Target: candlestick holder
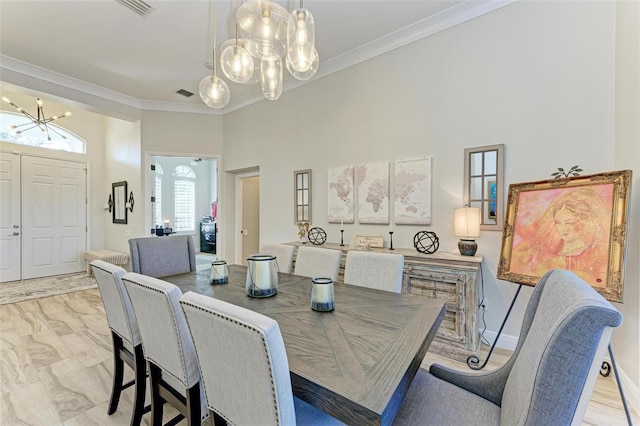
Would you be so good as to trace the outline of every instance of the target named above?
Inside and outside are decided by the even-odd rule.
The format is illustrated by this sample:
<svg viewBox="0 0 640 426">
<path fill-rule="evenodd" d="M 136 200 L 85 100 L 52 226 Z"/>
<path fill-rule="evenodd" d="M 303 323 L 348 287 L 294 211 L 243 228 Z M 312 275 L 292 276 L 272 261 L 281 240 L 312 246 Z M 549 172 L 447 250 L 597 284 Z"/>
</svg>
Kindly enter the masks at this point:
<svg viewBox="0 0 640 426">
<path fill-rule="evenodd" d="M 341 240 L 340 245 L 341 247 L 344 246 L 343 235 L 344 237 L 344 230 L 342 229 L 340 230 L 341 234 Z"/>
<path fill-rule="evenodd" d="M 393 245 L 393 233 L 394 233 L 393 231 L 389 231 L 390 237 L 390 245 L 389 250 L 394 250 Z"/>
</svg>

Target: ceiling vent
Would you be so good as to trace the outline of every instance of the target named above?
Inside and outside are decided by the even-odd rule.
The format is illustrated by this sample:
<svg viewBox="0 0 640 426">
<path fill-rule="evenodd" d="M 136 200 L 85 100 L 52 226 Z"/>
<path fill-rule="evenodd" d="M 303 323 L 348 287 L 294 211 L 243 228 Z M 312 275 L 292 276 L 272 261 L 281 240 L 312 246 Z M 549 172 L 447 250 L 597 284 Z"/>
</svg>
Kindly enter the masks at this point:
<svg viewBox="0 0 640 426">
<path fill-rule="evenodd" d="M 183 89 L 180 89 L 175 92 L 176 93 L 183 96 L 188 98 L 194 95 L 195 94 L 187 90 Z"/>
<path fill-rule="evenodd" d="M 142 0 L 115 0 L 119 3 L 125 6 L 136 13 L 142 16 L 146 16 L 150 14 L 154 9 L 151 5 Z"/>
</svg>

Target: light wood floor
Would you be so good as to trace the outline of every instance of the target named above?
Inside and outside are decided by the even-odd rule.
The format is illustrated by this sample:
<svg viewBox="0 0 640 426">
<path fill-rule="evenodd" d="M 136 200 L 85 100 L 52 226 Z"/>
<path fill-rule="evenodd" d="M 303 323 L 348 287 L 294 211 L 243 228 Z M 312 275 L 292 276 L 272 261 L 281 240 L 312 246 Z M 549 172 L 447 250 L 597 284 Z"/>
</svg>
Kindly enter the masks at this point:
<svg viewBox="0 0 640 426">
<path fill-rule="evenodd" d="M 0 424 L 4 426 L 15 425 L 66 425 L 129 425 L 132 388 L 124 391 L 117 412 L 110 417 L 106 414 L 112 379 L 112 360 L 110 335 L 98 290 L 93 289 L 78 292 L 0 306 Z M 599 377 L 584 423 L 588 425 L 626 425 L 626 420 L 615 382 L 610 378 Z M 466 365 L 428 353 L 422 367 L 436 362 L 466 369 Z M 494 368 L 508 358 L 508 352 L 497 351 L 486 369 Z M 165 422 L 175 415 L 175 411 L 166 409 Z M 150 415 L 144 415 L 143 424 L 148 426 Z M 634 413 L 634 423 L 640 424 L 640 417 Z"/>
</svg>

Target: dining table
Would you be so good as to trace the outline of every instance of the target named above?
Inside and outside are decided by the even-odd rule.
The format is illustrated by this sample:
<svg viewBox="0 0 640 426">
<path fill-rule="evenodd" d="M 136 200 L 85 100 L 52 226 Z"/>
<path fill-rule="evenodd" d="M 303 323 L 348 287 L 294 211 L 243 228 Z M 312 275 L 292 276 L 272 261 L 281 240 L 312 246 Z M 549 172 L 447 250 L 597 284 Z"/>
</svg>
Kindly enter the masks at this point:
<svg viewBox="0 0 640 426">
<path fill-rule="evenodd" d="M 247 266 L 229 265 L 229 283 L 210 285 L 210 270 L 202 270 L 162 278 L 180 287 L 183 293 L 191 291 L 219 299 L 262 314 L 277 321 L 283 337 L 289 365 L 293 392 L 295 396 L 349 425 L 386 425 L 391 424 L 445 314 L 445 306 L 442 300 L 389 292 L 341 283 L 334 283 L 334 310 L 328 312 L 312 311 L 310 301 L 312 278 L 279 272 L 277 294 L 264 298 L 248 297 L 245 289 Z"/>
</svg>

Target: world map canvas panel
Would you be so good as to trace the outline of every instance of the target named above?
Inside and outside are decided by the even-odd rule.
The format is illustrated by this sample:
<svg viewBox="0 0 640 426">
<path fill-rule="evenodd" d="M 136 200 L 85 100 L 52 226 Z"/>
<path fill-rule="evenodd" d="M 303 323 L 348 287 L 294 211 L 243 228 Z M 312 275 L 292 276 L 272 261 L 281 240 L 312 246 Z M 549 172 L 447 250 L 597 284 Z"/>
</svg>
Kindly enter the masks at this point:
<svg viewBox="0 0 640 426">
<path fill-rule="evenodd" d="M 328 169 L 328 223 L 354 223 L 354 169 L 352 165 L 347 167 L 339 167 Z"/>
<path fill-rule="evenodd" d="M 396 160 L 395 167 L 394 220 L 396 224 L 427 225 L 431 224 L 431 157 L 420 157 L 420 158 Z"/>
<path fill-rule="evenodd" d="M 389 162 L 382 162 L 380 163 L 371 163 L 358 166 L 356 172 L 356 184 L 358 195 L 358 221 L 362 224 L 389 224 L 390 217 L 389 210 Z"/>
</svg>

